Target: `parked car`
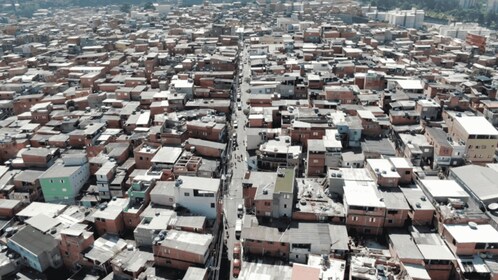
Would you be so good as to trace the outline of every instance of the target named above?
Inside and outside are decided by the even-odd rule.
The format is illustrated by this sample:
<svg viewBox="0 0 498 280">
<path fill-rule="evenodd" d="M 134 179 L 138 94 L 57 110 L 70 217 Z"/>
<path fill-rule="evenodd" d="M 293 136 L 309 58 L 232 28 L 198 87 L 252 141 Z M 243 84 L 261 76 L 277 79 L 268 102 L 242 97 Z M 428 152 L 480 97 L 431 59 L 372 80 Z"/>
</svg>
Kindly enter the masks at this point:
<svg viewBox="0 0 498 280">
<path fill-rule="evenodd" d="M 244 208 L 242 204 L 239 204 L 237 208 L 237 216 L 238 218 L 242 218 L 244 213 Z"/>
<path fill-rule="evenodd" d="M 237 240 L 240 240 L 242 228 L 242 221 L 241 219 L 237 219 L 235 227 L 235 236 Z"/>
</svg>

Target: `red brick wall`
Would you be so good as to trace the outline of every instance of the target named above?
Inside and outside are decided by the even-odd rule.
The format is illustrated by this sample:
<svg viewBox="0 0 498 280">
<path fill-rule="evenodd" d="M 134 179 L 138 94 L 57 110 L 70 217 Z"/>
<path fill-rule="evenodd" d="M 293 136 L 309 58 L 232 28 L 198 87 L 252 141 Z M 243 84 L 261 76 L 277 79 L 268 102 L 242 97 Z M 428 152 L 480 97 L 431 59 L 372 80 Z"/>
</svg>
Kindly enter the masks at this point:
<svg viewBox="0 0 498 280">
<path fill-rule="evenodd" d="M 276 257 L 283 257 L 287 258 L 289 256 L 289 252 L 290 248 L 288 243 L 274 242 L 263 241 L 260 243 L 256 241 L 250 240 L 249 242 L 246 238 L 243 243 L 244 253 L 254 255 L 264 256 L 264 255 Z"/>
<path fill-rule="evenodd" d="M 106 233 L 115 234 L 120 234 L 124 229 L 123 217 L 122 212 L 115 220 L 95 221 L 95 226 L 97 231 L 99 235 L 102 235 Z"/>
</svg>

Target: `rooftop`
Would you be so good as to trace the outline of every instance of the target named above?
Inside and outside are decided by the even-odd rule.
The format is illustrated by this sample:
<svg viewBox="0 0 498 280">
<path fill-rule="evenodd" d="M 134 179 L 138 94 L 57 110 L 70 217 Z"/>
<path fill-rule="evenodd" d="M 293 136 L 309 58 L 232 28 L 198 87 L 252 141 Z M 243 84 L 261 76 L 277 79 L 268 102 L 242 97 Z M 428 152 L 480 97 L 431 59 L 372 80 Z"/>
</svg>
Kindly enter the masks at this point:
<svg viewBox="0 0 498 280">
<path fill-rule="evenodd" d="M 29 205 L 18 213 L 17 214 L 18 217 L 23 217 L 30 218 L 38 215 L 41 214 L 45 215 L 49 217 L 54 217 L 61 213 L 67 206 L 65 205 L 37 202 L 31 202 Z"/>
<path fill-rule="evenodd" d="M 456 182 L 453 180 L 425 179 L 420 181 L 422 185 L 433 198 L 437 200 L 444 198 L 455 198 L 462 199 L 466 202 L 469 197 L 469 194 Z"/>
<path fill-rule="evenodd" d="M 460 124 L 465 131 L 470 135 L 487 135 L 498 136 L 498 132 L 494 126 L 485 118 L 481 116 L 464 116 L 460 117 L 455 117 L 455 121 Z"/>
<path fill-rule="evenodd" d="M 295 172 L 294 168 L 287 168 L 283 169 L 279 169 L 277 172 L 277 177 L 275 183 L 275 188 L 274 192 L 277 193 L 285 192 L 288 193 L 293 193 L 294 188 Z"/>
<path fill-rule="evenodd" d="M 155 154 L 151 161 L 151 162 L 155 163 L 159 163 L 174 164 L 183 152 L 183 149 L 179 147 L 161 147 L 159 151 Z"/>
<path fill-rule="evenodd" d="M 210 247 L 214 237 L 210 234 L 202 234 L 173 230 L 167 232 L 165 239 L 161 241 L 161 247 L 167 247 L 174 248 L 177 250 L 199 255 L 204 256 L 209 247 Z"/>
<path fill-rule="evenodd" d="M 489 224 L 477 224 L 473 225 L 463 224 L 447 224 L 443 226 L 458 243 L 498 243 L 498 231 Z"/>
<path fill-rule="evenodd" d="M 30 226 L 26 226 L 19 231 L 15 234 L 9 239 L 8 244 L 11 242 L 17 244 L 22 248 L 33 254 L 38 257 L 42 255 L 44 252 L 48 252 L 56 248 L 57 248 L 58 243 L 51 235 L 47 235 Z"/>
<path fill-rule="evenodd" d="M 468 165 L 459 167 L 452 168 L 450 172 L 450 178 L 453 178 L 458 183 L 465 189 L 469 190 L 471 194 L 475 195 L 479 200 L 487 202 L 497 200 L 498 202 L 498 185 L 495 183 L 498 182 L 498 172 L 490 168 L 476 165 Z"/>
<path fill-rule="evenodd" d="M 216 178 L 208 178 L 200 177 L 186 176 L 180 175 L 177 180 L 177 181 L 180 185 L 178 186 L 183 189 L 194 189 L 208 191 L 217 193 L 219 190 L 221 182 L 221 180 Z"/>
<path fill-rule="evenodd" d="M 348 206 L 358 206 L 371 207 L 384 208 L 385 206 L 384 202 L 382 201 L 380 196 L 375 185 L 369 184 L 365 186 L 360 185 L 356 184 L 347 184 L 344 188 L 344 199 Z"/>
</svg>

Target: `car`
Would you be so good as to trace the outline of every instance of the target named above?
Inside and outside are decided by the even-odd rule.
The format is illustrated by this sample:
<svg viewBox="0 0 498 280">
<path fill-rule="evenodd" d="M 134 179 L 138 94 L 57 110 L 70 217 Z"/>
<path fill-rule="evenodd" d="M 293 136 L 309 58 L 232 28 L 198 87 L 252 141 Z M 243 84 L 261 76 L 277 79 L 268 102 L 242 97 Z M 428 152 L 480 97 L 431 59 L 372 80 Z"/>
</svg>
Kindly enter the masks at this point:
<svg viewBox="0 0 498 280">
<path fill-rule="evenodd" d="M 241 219 L 237 219 L 235 227 L 235 236 L 237 240 L 240 240 L 242 228 L 242 221 Z"/>
<path fill-rule="evenodd" d="M 232 272 L 233 270 L 233 276 L 234 278 L 238 278 L 239 275 L 241 270 L 241 263 L 240 259 L 236 259 L 238 258 L 234 259 L 233 258 L 232 264 L 233 262 L 233 267 Z"/>
<path fill-rule="evenodd" d="M 242 204 L 239 204 L 237 208 L 237 216 L 238 218 L 242 218 L 244 213 L 244 208 Z"/>
<path fill-rule="evenodd" d="M 232 138 L 235 139 L 237 138 L 237 134 L 235 131 L 232 135 Z"/>
<path fill-rule="evenodd" d="M 237 106 L 238 110 L 242 110 L 242 105 L 239 101 L 237 104 Z"/>
<path fill-rule="evenodd" d="M 234 128 L 238 128 L 238 121 L 236 120 L 233 121 L 233 126 Z"/>
</svg>

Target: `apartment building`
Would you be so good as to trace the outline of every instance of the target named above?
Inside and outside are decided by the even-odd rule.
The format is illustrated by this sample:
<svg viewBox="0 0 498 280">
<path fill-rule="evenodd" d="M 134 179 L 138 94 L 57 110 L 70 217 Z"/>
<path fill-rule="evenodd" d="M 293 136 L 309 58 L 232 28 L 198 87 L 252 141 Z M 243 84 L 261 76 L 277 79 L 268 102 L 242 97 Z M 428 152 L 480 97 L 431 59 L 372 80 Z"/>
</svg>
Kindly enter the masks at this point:
<svg viewBox="0 0 498 280">
<path fill-rule="evenodd" d="M 496 147 L 498 140 L 498 132 L 488 120 L 481 116 L 468 116 L 458 113 L 448 119 L 449 135 L 456 141 L 462 143 L 465 147 L 465 154 L 464 158 L 472 163 L 481 164 L 492 162 L 494 159 Z"/>
<path fill-rule="evenodd" d="M 163 236 L 154 241 L 153 250 L 155 264 L 157 265 L 186 271 L 190 266 L 205 266 L 211 258 L 211 251 L 213 244 L 213 236 L 210 234 L 202 234 L 173 230 L 169 231 Z"/>
<path fill-rule="evenodd" d="M 386 206 L 375 186 L 371 184 L 366 184 L 364 185 L 353 182 L 348 182 L 344 187 L 344 205 L 346 213 L 346 224 L 350 232 L 355 233 L 369 235 L 378 235 L 382 234 L 386 212 Z"/>
</svg>

